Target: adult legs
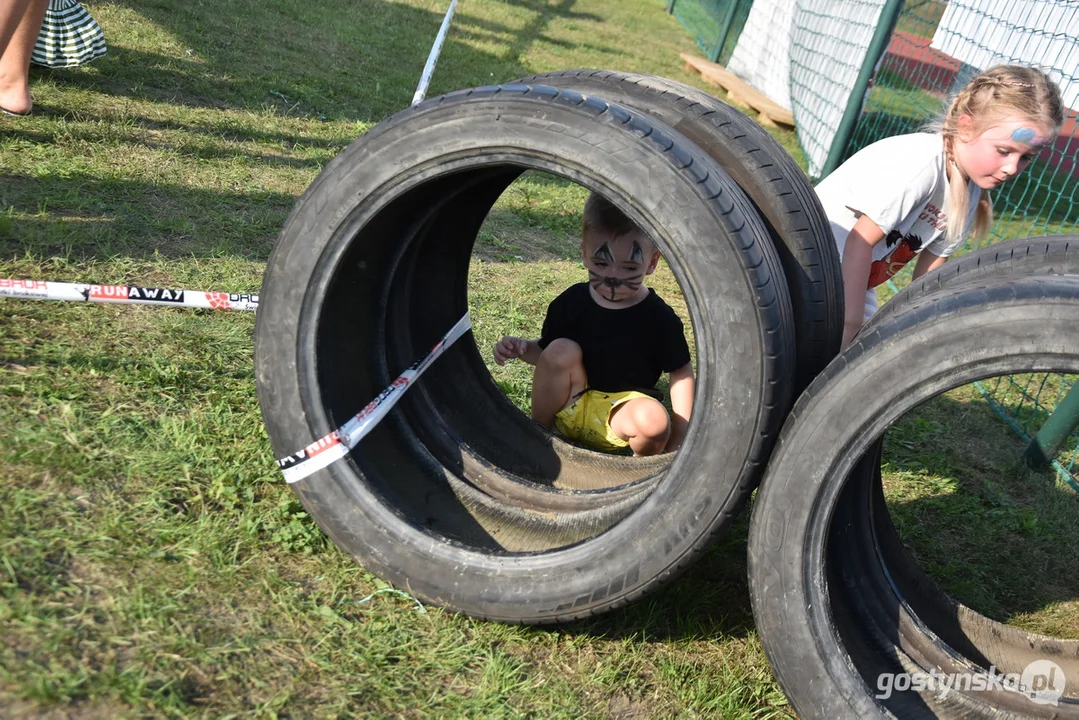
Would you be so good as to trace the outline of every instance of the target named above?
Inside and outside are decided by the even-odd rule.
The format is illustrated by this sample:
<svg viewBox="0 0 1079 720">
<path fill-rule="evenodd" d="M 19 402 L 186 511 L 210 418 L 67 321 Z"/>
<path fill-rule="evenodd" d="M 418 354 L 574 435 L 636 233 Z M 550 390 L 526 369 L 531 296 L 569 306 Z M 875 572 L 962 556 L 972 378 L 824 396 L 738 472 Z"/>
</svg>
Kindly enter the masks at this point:
<svg viewBox="0 0 1079 720">
<path fill-rule="evenodd" d="M 28 82 L 30 59 L 49 0 L 3 0 L 0 4 L 0 106 L 12 113 L 21 113 L 29 111 L 32 105 Z"/>
<path fill-rule="evenodd" d="M 610 419 L 610 427 L 615 434 L 628 442 L 635 455 L 641 456 L 660 454 L 666 446 L 671 430 L 670 418 L 665 407 L 658 401 L 652 398 L 635 398 L 615 408 Z"/>
<path fill-rule="evenodd" d="M 542 352 L 535 366 L 532 388 L 532 404 L 531 417 L 549 430 L 553 425 L 555 415 L 569 403 L 570 399 L 584 390 L 587 384 L 581 348 L 576 342 L 562 337 L 551 342 Z"/>
</svg>

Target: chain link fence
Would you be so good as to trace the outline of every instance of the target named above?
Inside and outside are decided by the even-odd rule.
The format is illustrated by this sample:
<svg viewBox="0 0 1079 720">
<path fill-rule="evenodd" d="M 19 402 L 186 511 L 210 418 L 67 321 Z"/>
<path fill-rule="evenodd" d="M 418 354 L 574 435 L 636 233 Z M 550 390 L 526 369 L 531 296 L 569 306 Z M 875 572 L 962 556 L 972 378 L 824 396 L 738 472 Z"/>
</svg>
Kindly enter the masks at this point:
<svg viewBox="0 0 1079 720">
<path fill-rule="evenodd" d="M 995 220 L 989 242 L 1046 234 L 1070 234 L 1079 231 L 1079 167 L 1076 162 L 1079 138 L 1076 133 L 1076 109 L 1079 105 L 1079 4 L 1065 0 L 1011 0 L 1007 2 L 978 0 L 915 0 L 903 6 L 867 98 L 865 107 L 842 154 L 843 159 L 879 138 L 917 130 L 943 111 L 948 98 L 980 70 L 1001 63 L 1033 64 L 1046 72 L 1061 86 L 1068 111 L 1064 129 L 1054 146 L 1041 154 L 1022 174 L 993 192 Z M 1011 376 L 977 384 L 991 405 L 1023 439 L 1032 440 L 1058 408 L 1063 412 L 1079 395 L 1075 376 L 1054 374 Z M 1057 471 L 1079 490 L 1079 434 L 1072 431 L 1053 461 Z"/>
<path fill-rule="evenodd" d="M 1006 62 L 1040 67 L 1060 85 L 1068 111 L 1065 126 L 1054 146 L 1045 150 L 1022 174 L 993 193 L 995 220 L 989 241 L 1079 232 L 1079 132 L 1076 128 L 1079 95 L 1079 1 L 1062 0 L 796 0 L 790 29 L 773 33 L 773 42 L 752 52 L 774 54 L 763 61 L 755 57 L 756 67 L 775 67 L 776 54 L 786 54 L 779 64 L 789 68 L 789 76 L 770 81 L 789 84 L 789 100 L 811 178 L 818 180 L 864 146 L 888 136 L 918 131 L 941 114 L 949 97 L 981 69 Z M 1079 389 L 1076 376 L 1058 374 L 1011 376 L 977 384 L 992 407 L 1022 438 L 1033 440 L 1050 421 L 1059 432 L 1061 412 L 1079 413 Z M 732 72 L 739 73 L 744 49 L 737 44 L 744 26 L 749 37 L 758 17 L 765 28 L 776 9 L 791 0 L 667 0 L 667 6 L 687 26 L 706 55 L 724 65 L 734 57 Z M 1060 475 L 1079 491 L 1079 434 L 1065 418 L 1063 449 L 1051 459 Z M 882 297 L 893 293 L 911 276 L 909 270 L 882 292 Z M 729 27 L 718 21 L 731 15 L 742 19 Z"/>
<path fill-rule="evenodd" d="M 704 56 L 711 61 L 725 65 L 730 59 L 731 55 L 745 25 L 753 0 L 663 0 L 668 10 L 678 18 L 695 39 Z"/>
</svg>

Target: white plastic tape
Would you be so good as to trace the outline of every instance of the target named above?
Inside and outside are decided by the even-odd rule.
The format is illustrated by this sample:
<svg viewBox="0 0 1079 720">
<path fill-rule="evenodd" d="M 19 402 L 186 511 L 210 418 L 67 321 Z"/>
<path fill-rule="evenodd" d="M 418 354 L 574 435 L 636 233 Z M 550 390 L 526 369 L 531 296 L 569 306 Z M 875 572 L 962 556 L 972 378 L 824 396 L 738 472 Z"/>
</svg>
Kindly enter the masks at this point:
<svg viewBox="0 0 1079 720">
<path fill-rule="evenodd" d="M 422 102 L 425 97 L 427 89 L 436 66 L 440 54 L 457 4 L 457 0 L 452 0 L 445 15 L 430 52 L 412 101 L 413 106 Z"/>
<path fill-rule="evenodd" d="M 466 313 L 432 349 L 426 356 L 406 370 L 357 414 L 342 426 L 299 451 L 276 461 L 286 481 L 291 484 L 303 479 L 344 457 L 384 418 L 405 392 L 419 377 L 446 349 L 471 328 L 470 316 Z"/>
<path fill-rule="evenodd" d="M 58 282 L 37 280 L 0 278 L 0 297 L 43 300 L 127 304 L 141 304 L 210 309 L 246 311 L 257 311 L 259 294 L 213 292 L 179 289 L 153 288 L 130 285 L 107 285 Z"/>
</svg>

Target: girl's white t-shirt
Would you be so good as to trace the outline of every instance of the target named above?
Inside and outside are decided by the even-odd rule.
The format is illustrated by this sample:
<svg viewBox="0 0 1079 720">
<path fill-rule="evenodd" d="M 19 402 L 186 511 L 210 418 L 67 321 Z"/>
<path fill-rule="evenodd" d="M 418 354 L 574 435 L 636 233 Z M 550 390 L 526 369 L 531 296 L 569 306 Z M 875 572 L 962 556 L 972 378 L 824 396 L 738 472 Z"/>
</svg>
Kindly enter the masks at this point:
<svg viewBox="0 0 1079 720">
<path fill-rule="evenodd" d="M 868 288 L 872 288 L 886 281 L 924 249 L 941 257 L 949 256 L 962 245 L 962 240 L 948 244 L 946 237 L 949 184 L 942 135 L 930 133 L 915 133 L 882 139 L 859 151 L 817 185 L 815 189 L 829 219 L 841 257 L 848 235 L 859 217 L 865 214 L 885 232 L 886 238 L 872 247 L 872 263 Z M 969 212 L 964 221 L 964 231 L 959 237 L 964 238 L 972 223 L 982 190 L 973 183 L 969 183 Z"/>
</svg>

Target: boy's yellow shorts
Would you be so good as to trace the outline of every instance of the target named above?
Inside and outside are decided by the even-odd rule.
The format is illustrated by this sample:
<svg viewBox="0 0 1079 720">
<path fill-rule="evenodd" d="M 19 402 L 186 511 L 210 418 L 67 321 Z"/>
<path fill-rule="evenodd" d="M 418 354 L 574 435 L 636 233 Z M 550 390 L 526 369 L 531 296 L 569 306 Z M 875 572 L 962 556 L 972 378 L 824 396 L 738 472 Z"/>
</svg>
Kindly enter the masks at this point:
<svg viewBox="0 0 1079 720">
<path fill-rule="evenodd" d="M 556 428 L 563 436 L 597 450 L 607 452 L 627 447 L 629 443 L 616 435 L 610 428 L 610 416 L 617 407 L 635 398 L 646 398 L 651 396 L 637 391 L 630 391 L 607 393 L 595 390 L 586 390 L 571 403 L 556 414 L 554 422 Z"/>
</svg>

